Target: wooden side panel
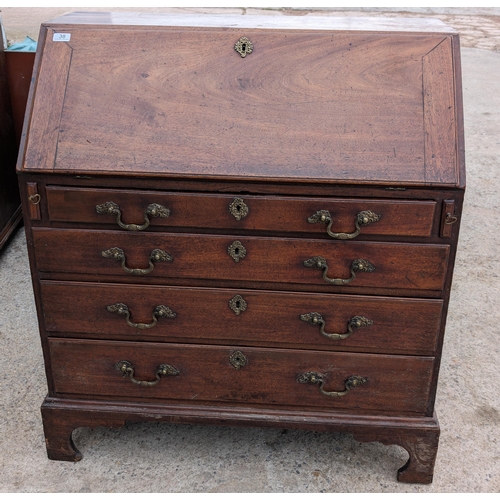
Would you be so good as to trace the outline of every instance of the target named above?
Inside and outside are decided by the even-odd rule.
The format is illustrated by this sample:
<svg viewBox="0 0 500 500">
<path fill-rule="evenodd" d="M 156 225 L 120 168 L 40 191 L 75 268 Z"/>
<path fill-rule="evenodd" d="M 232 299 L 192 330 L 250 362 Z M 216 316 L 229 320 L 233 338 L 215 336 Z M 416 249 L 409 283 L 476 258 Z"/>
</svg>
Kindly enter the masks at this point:
<svg viewBox="0 0 500 500">
<path fill-rule="evenodd" d="M 28 210 L 29 218 L 33 220 L 40 220 L 41 218 L 40 201 L 41 203 L 41 195 L 38 188 L 38 183 L 34 182 L 26 182 L 26 195 L 28 199 L 29 204 L 28 205 L 29 209 Z"/>
<path fill-rule="evenodd" d="M 0 247 L 1 249 L 16 227 L 22 217 L 21 210 L 19 193 L 15 168 L 16 155 L 17 151 L 14 129 L 5 59 L 5 54 L 2 43 L 0 43 Z"/>
<path fill-rule="evenodd" d="M 455 111 L 455 97 L 453 63 L 451 44 L 451 37 L 448 37 L 423 58 L 424 119 L 425 141 L 425 178 L 427 183 L 433 185 L 448 183 L 453 179 L 458 179 L 458 164 L 456 139 L 457 135 Z"/>
<path fill-rule="evenodd" d="M 53 31 L 49 30 L 46 37 L 41 62 L 39 66 L 39 76 L 36 85 L 27 141 L 27 148 L 22 168 L 28 170 L 53 170 L 56 157 L 61 117 L 65 98 L 66 87 L 73 48 L 66 42 L 52 42 Z"/>
<path fill-rule="evenodd" d="M 301 406 L 307 414 L 307 408 L 343 409 L 358 412 L 376 410 L 382 413 L 398 411 L 403 414 L 425 414 L 434 357 L 391 356 L 345 353 L 328 353 L 317 351 L 303 351 L 223 346 L 187 346 L 179 344 L 167 344 L 50 339 L 51 360 L 59 369 L 54 373 L 55 393 L 118 396 L 122 399 L 147 398 L 151 401 L 156 399 L 212 401 L 251 405 L 268 404 L 288 407 Z M 342 397 L 329 397 L 320 393 L 318 385 L 298 382 L 299 375 L 307 372 L 316 372 L 324 376 L 326 391 L 343 391 L 347 379 L 353 375 L 367 378 L 367 383 L 353 389 Z M 140 381 L 154 381 L 159 365 L 168 364 L 178 369 L 178 376 L 165 376 L 154 386 L 142 387 L 133 383 L 116 369 L 116 363 L 128 360 L 135 368 L 134 377 Z M 230 356 L 237 350 L 241 351 L 247 360 L 247 365 L 237 369 L 230 363 Z"/>
<path fill-rule="evenodd" d="M 14 127 L 18 146 L 19 146 L 21 137 L 25 112 L 33 70 L 35 56 L 35 52 L 28 52 L 8 51 L 5 53 L 6 59 L 10 96 L 11 95 L 12 110 L 14 122 Z"/>
</svg>

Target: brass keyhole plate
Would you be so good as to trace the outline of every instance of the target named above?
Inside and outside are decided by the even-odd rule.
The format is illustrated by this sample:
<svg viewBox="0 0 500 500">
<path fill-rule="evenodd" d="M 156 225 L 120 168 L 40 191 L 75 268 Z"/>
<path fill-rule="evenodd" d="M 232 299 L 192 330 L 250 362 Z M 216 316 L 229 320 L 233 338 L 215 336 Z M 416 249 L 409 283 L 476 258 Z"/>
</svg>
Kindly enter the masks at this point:
<svg viewBox="0 0 500 500">
<path fill-rule="evenodd" d="M 246 37 L 241 37 L 236 43 L 234 47 L 234 48 L 241 56 L 243 59 L 247 55 L 253 52 L 253 45 L 251 41 Z"/>
<path fill-rule="evenodd" d="M 230 354 L 229 360 L 232 366 L 238 370 L 247 365 L 248 361 L 244 354 L 240 351 L 235 351 Z"/>
<path fill-rule="evenodd" d="M 236 198 L 229 204 L 229 210 L 230 214 L 234 216 L 234 218 L 238 221 L 244 218 L 248 215 L 249 211 L 248 207 L 241 198 Z"/>
<path fill-rule="evenodd" d="M 240 241 L 234 241 L 228 248 L 228 253 L 235 262 L 239 262 L 241 259 L 245 258 L 247 251 Z"/>
<path fill-rule="evenodd" d="M 229 302 L 229 306 L 232 311 L 237 315 L 238 315 L 243 312 L 247 309 L 247 303 L 241 295 L 235 295 Z"/>
</svg>

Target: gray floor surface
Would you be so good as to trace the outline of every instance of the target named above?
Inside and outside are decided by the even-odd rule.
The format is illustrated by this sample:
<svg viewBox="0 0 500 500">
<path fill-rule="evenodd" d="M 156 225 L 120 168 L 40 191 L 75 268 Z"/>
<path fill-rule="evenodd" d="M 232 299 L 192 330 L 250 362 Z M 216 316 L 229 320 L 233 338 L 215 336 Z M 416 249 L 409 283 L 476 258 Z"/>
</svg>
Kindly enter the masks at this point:
<svg viewBox="0 0 500 500">
<path fill-rule="evenodd" d="M 26 249 L 24 231 L 21 227 L 0 254 L 0 373 L 2 393 L 0 404 L 0 492 L 11 492 L 500 492 L 500 260 L 497 254 L 500 244 L 500 55 L 499 51 L 465 47 L 462 51 L 467 169 L 467 189 L 436 404 L 436 409 L 441 426 L 441 437 L 433 485 L 417 485 L 396 483 L 396 470 L 405 463 L 407 454 L 402 448 L 374 443 L 358 443 L 349 435 L 271 429 L 231 428 L 142 423 L 128 424 L 122 429 L 82 428 L 74 432 L 74 441 L 85 457 L 78 464 L 47 460 L 39 407 L 46 393 L 46 385 Z"/>
</svg>

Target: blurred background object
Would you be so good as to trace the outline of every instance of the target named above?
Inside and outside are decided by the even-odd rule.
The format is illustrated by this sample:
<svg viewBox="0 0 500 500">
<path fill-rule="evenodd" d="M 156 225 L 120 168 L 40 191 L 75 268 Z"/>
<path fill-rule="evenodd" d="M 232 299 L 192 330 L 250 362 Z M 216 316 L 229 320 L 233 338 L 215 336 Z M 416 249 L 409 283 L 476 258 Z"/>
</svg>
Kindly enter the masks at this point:
<svg viewBox="0 0 500 500">
<path fill-rule="evenodd" d="M 18 186 L 15 168 L 18 146 L 16 142 L 7 68 L 6 59 L 6 54 L 4 50 L 4 42 L 0 47 L 0 249 L 3 247 L 21 220 L 22 216 Z M 4 31 L 2 26 L 1 30 L 2 34 L 2 39 L 4 39 Z M 23 105 L 26 106 L 26 98 Z"/>
</svg>

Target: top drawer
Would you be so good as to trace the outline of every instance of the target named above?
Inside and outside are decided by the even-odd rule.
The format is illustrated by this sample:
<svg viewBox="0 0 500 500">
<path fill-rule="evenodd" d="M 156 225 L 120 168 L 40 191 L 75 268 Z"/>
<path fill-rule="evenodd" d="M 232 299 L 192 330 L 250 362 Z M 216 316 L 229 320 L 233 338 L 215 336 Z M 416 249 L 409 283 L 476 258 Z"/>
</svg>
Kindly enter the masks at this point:
<svg viewBox="0 0 500 500">
<path fill-rule="evenodd" d="M 405 236 L 426 237 L 431 235 L 436 205 L 435 201 L 395 201 L 379 199 L 350 199 L 232 195 L 101 189 L 47 186 L 47 196 L 50 221 L 63 222 L 113 225 L 118 229 L 135 231 L 159 228 L 186 228 L 225 229 L 308 233 L 317 236 L 321 234 L 333 239 L 351 239 L 365 235 Z M 162 215 L 160 208 L 148 209 L 154 203 L 164 208 Z"/>
</svg>

